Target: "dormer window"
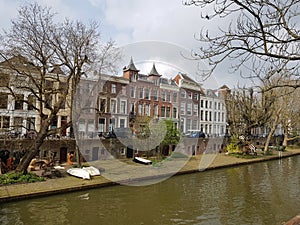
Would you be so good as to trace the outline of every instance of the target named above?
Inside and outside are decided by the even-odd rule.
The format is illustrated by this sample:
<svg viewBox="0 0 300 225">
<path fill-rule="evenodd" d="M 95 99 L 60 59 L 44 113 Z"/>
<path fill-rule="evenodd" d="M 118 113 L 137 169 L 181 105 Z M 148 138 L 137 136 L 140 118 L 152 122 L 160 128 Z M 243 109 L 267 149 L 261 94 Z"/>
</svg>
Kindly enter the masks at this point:
<svg viewBox="0 0 300 225">
<path fill-rule="evenodd" d="M 117 91 L 117 89 L 116 84 L 112 84 L 111 87 L 111 93 L 115 94 Z"/>
</svg>

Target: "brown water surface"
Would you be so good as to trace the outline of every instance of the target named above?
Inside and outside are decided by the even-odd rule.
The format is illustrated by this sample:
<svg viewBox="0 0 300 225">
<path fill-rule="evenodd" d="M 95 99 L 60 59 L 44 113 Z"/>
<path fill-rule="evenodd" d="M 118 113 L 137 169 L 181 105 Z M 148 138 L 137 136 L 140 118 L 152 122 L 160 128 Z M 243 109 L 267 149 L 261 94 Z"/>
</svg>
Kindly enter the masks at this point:
<svg viewBox="0 0 300 225">
<path fill-rule="evenodd" d="M 170 224 L 228 225 L 247 224 L 279 225 L 300 213 L 300 155 L 289 158 L 231 168 L 221 169 L 174 177 L 163 182 L 154 185 L 138 187 L 126 186 L 118 186 L 95 189 L 83 192 L 78 192 L 28 200 L 7 203 L 0 205 L 0 225 L 61 225 L 96 225 L 100 224 L 107 225 L 161 224 L 165 225 Z"/>
</svg>

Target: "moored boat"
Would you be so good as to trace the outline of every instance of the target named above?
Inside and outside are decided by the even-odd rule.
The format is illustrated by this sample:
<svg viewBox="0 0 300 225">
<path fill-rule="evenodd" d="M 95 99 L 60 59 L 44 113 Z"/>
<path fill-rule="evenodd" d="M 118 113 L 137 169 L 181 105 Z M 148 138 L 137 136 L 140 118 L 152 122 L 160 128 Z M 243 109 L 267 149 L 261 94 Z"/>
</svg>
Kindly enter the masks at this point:
<svg viewBox="0 0 300 225">
<path fill-rule="evenodd" d="M 67 170 L 67 173 L 73 176 L 84 179 L 90 179 L 90 173 L 88 171 L 81 168 L 71 168 Z"/>
<path fill-rule="evenodd" d="M 137 163 L 142 163 L 140 164 L 148 165 L 152 164 L 152 161 L 150 160 L 139 157 L 134 157 L 133 161 Z"/>
</svg>

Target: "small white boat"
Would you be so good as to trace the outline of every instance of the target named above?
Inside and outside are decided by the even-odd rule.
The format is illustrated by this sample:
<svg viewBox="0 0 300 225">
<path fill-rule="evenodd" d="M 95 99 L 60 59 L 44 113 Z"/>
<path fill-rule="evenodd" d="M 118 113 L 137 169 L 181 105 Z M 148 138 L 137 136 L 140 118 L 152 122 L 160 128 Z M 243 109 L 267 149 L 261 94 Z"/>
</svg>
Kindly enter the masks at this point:
<svg viewBox="0 0 300 225">
<path fill-rule="evenodd" d="M 73 176 L 78 177 L 84 179 L 90 179 L 90 173 L 88 171 L 81 168 L 71 168 L 67 170 L 67 173 Z"/>
<path fill-rule="evenodd" d="M 100 175 L 100 173 L 99 169 L 95 168 L 97 167 L 90 166 L 88 167 L 83 167 L 82 169 L 87 171 L 90 175 L 91 176 L 96 176 Z"/>
<path fill-rule="evenodd" d="M 64 170 L 65 168 L 61 166 L 54 166 L 54 169 L 59 170 Z"/>
<path fill-rule="evenodd" d="M 152 162 L 153 161 L 149 160 L 139 157 L 134 157 L 133 161 L 137 163 L 139 163 L 143 164 L 148 165 L 152 164 Z"/>
</svg>

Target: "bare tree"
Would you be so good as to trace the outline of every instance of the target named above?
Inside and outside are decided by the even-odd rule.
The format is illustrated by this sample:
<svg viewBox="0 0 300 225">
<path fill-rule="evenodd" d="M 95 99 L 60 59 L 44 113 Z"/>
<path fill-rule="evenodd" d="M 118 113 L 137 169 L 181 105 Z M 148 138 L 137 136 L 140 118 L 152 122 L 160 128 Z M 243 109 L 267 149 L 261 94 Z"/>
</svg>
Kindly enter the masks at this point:
<svg viewBox="0 0 300 225">
<path fill-rule="evenodd" d="M 58 133 L 62 130 L 70 126 L 72 122 L 71 118 L 64 127 L 53 127 L 51 126 L 55 121 L 58 114 L 64 112 L 71 117 L 72 100 L 77 86 L 81 78 L 91 70 L 95 68 L 95 64 L 100 64 L 101 68 L 107 68 L 111 65 L 104 59 L 107 55 L 101 54 L 108 51 L 114 47 L 111 43 L 107 45 L 101 45 L 99 33 L 97 31 L 99 25 L 95 22 L 86 25 L 79 21 L 72 21 L 67 19 L 62 22 L 55 22 L 55 15 L 50 8 L 40 6 L 36 3 L 20 6 L 18 17 L 12 21 L 12 28 L 1 37 L 3 48 L 0 55 L 6 60 L 2 65 L 8 70 L 13 71 L 13 75 L 15 82 L 10 82 L 7 87 L 11 95 L 16 95 L 16 93 L 21 91 L 34 98 L 34 104 L 27 98 L 22 99 L 27 105 L 31 105 L 38 115 L 40 125 L 35 139 L 31 149 L 26 152 L 21 164 L 17 167 L 17 171 L 26 172 L 28 166 L 31 160 L 38 152 L 46 137 Z"/>
<path fill-rule="evenodd" d="M 239 136 L 243 136 L 247 139 L 251 139 L 253 129 L 265 126 L 268 122 L 272 114 L 272 110 L 274 102 L 274 98 L 270 92 L 267 93 L 260 91 L 255 92 L 253 88 L 241 88 L 234 91 L 229 95 L 225 101 L 227 112 L 227 119 L 231 135 L 239 137 Z"/>
<path fill-rule="evenodd" d="M 194 57 L 203 60 L 207 60 L 211 66 L 210 70 L 204 71 L 206 76 L 210 75 L 221 63 L 228 59 L 233 61 L 232 67 L 233 71 L 237 71 L 243 67 L 257 72 L 247 77 L 255 76 L 260 79 L 266 76 L 271 76 L 281 70 L 286 70 L 290 72 L 284 75 L 291 75 L 298 76 L 300 55 L 300 31 L 297 22 L 299 21 L 300 9 L 300 0 L 184 0 L 184 5 L 194 5 L 203 8 L 202 18 L 208 21 L 207 24 L 213 23 L 218 19 L 227 21 L 228 27 L 219 27 L 218 31 L 206 29 L 202 29 L 198 38 L 204 45 L 193 54 Z M 299 82 L 293 84 L 294 87 L 299 87 Z"/>
<path fill-rule="evenodd" d="M 279 121 L 278 122 L 283 130 L 284 136 L 282 145 L 286 147 L 289 141 L 299 138 L 298 134 L 300 109 L 299 106 L 299 89 L 295 90 L 294 86 L 296 81 L 292 80 L 282 79 L 281 76 L 277 76 L 267 82 L 270 84 L 268 85 L 272 87 L 272 91 L 276 99 L 276 107 L 280 113 L 278 116 Z"/>
</svg>

